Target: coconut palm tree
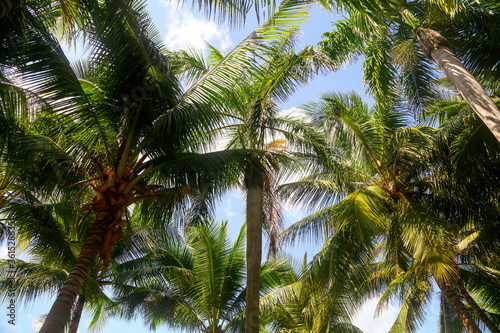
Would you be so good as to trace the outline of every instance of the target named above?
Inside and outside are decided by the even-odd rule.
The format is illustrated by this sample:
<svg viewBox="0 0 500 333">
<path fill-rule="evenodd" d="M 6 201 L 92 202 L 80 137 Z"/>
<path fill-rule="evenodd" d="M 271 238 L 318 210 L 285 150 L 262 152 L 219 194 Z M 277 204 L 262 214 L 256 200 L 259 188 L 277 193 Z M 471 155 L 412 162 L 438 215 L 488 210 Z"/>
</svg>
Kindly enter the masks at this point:
<svg viewBox="0 0 500 333">
<path fill-rule="evenodd" d="M 435 154 L 432 172 L 434 176 L 432 188 L 434 195 L 430 206 L 438 213 L 452 223 L 458 257 L 461 263 L 461 276 L 454 286 L 464 298 L 476 315 L 492 332 L 498 332 L 498 322 L 494 323 L 495 316 L 491 312 L 487 314 L 488 304 L 481 299 L 485 297 L 496 297 L 490 292 L 497 287 L 489 286 L 489 269 L 496 269 L 495 262 L 491 260 L 491 254 L 499 252 L 497 237 L 497 223 L 498 209 L 495 195 L 498 191 L 496 175 L 499 165 L 497 154 L 500 147 L 495 139 L 476 116 L 458 100 L 448 98 L 440 102 L 429 113 L 431 119 L 440 126 L 440 135 Z M 440 105 L 447 105 L 445 113 L 441 109 Z M 490 291 L 482 293 L 477 291 L 482 289 Z M 479 187 L 481 191 L 474 190 Z"/>
<path fill-rule="evenodd" d="M 360 53 L 366 56 L 365 65 L 365 79 L 370 90 L 382 100 L 384 95 L 395 98 L 401 95 L 398 90 L 403 90 L 403 96 L 411 101 L 418 111 L 432 99 L 435 91 L 429 83 L 435 80 L 436 74 L 428 60 L 435 61 L 456 89 L 499 140 L 500 135 L 498 122 L 500 111 L 489 95 L 469 71 L 474 71 L 485 85 L 490 80 L 498 81 L 498 73 L 485 74 L 493 67 L 492 62 L 499 61 L 487 59 L 485 51 L 491 47 L 489 41 L 496 38 L 493 29 L 485 28 L 485 23 L 498 21 L 498 11 L 492 9 L 487 5 L 478 5 L 468 2 L 460 2 L 452 6 L 422 1 L 387 7 L 381 7 L 378 15 L 349 8 L 350 19 L 337 24 L 337 30 L 327 35 L 322 47 L 336 60 L 345 61 Z M 452 52 L 452 48 L 458 50 L 457 56 Z M 463 59 L 467 69 L 459 59 Z M 468 40 L 475 39 L 473 44 Z"/>
<path fill-rule="evenodd" d="M 347 288 L 327 288 L 322 281 L 314 277 L 314 267 L 308 267 L 305 254 L 301 269 L 292 268 L 287 276 L 285 285 L 262 297 L 261 302 L 261 310 L 264 322 L 271 332 L 302 332 L 306 333 L 317 332 L 362 332 L 350 322 L 350 317 L 352 300 L 349 295 L 354 291 Z M 336 281 L 341 284 L 345 287 L 342 281 Z M 332 290 L 337 291 L 332 294 Z"/>
<path fill-rule="evenodd" d="M 488 47 L 487 36 L 494 29 L 485 28 L 485 24 L 491 26 L 490 20 L 494 21 L 497 14 L 494 9 L 490 11 L 490 3 L 478 8 L 461 6 L 451 16 L 450 9 L 423 3 L 413 3 L 400 12 L 407 22 L 395 20 L 391 23 L 394 27 L 389 30 L 382 24 L 378 27 L 359 15 L 353 15 L 350 20 L 338 24 L 338 30 L 329 36 L 326 47 L 336 60 L 348 59 L 356 54 L 368 55 L 365 65 L 365 75 L 371 89 L 379 96 L 379 103 L 386 95 L 395 100 L 399 98 L 398 91 L 404 91 L 403 96 L 411 101 L 413 105 L 421 105 L 418 109 L 423 110 L 432 106 L 438 93 L 435 78 L 422 66 L 424 54 L 419 54 L 412 37 L 423 23 L 446 33 L 450 42 L 470 67 L 476 70 L 478 77 L 493 94 L 497 94 L 498 76 L 484 56 Z M 454 151 L 454 159 L 449 156 L 434 163 L 440 167 L 444 161 L 459 160 L 468 163 L 461 166 L 454 164 L 454 168 L 461 169 L 463 173 L 455 179 L 474 179 L 474 188 L 477 188 L 478 182 L 495 183 L 481 168 L 485 163 L 478 163 L 478 167 L 472 170 L 470 160 L 485 161 L 484 156 L 480 157 L 472 153 L 477 148 L 459 150 L 460 146 L 457 139 L 453 144 L 448 142 Z M 495 143 L 491 143 L 491 139 L 481 131 L 468 129 L 456 137 L 465 142 L 479 142 L 480 152 L 485 148 L 495 151 Z M 463 194 L 460 205 L 464 205 L 466 193 L 448 184 L 446 194 L 456 197 L 455 191 Z M 484 313 L 479 315 L 490 329 L 494 331 L 498 330 Z M 470 305 L 481 314 L 482 310 L 474 305 L 474 300 L 466 296 L 467 290 L 462 289 L 463 296 L 470 301 Z M 445 113 L 450 111 L 450 102 L 440 104 Z M 467 43 L 467 39 L 460 36 L 472 36 L 477 39 L 475 43 Z M 454 174 L 453 170 L 447 168 L 445 173 Z M 454 285 L 454 293 L 459 292 L 458 285 Z M 461 116 L 471 117 L 466 110 Z M 351 45 L 340 50 L 334 46 L 344 46 Z M 463 216 L 470 216 L 470 212 L 462 212 Z M 484 217 L 475 215 L 476 219 L 483 220 Z M 458 207 L 457 205 L 448 203 L 449 207 Z M 456 219 L 450 221 L 454 224 L 458 224 Z M 479 17 L 483 18 L 484 22 L 479 23 Z M 465 207 L 470 210 L 470 201 Z M 444 40 L 434 42 L 436 46 Z M 445 53 L 450 51 L 441 46 Z M 460 109 L 465 110 L 462 102 Z M 360 33 L 363 28 L 368 31 Z M 453 177 L 446 176 L 448 181 Z M 452 208 L 444 211 L 452 212 Z M 368 25 L 374 30 L 369 31 Z M 384 30 L 391 33 L 383 34 Z M 461 279 L 455 283 L 460 284 Z M 345 32 L 349 38 L 345 38 Z M 429 86 L 430 81 L 434 84 Z M 435 169 L 432 173 L 437 174 Z M 469 223 L 475 220 L 470 219 Z"/>
<path fill-rule="evenodd" d="M 355 95 L 328 94 L 323 96 L 321 102 L 306 106 L 315 121 L 321 126 L 336 148 L 334 157 L 350 175 L 341 177 L 330 172 L 310 176 L 297 183 L 283 187 L 284 195 L 293 200 L 301 198 L 321 207 L 327 203 L 331 204 L 288 228 L 282 236 L 292 239 L 304 232 L 313 231 L 318 234 L 324 231 L 327 241 L 317 260 L 322 262 L 320 269 L 333 278 L 356 263 L 365 271 L 365 280 L 374 287 L 386 288 L 387 278 L 393 281 L 385 291 L 384 300 L 398 291 L 403 299 L 403 307 L 393 329 L 401 325 L 411 330 L 416 326 L 418 309 L 425 305 L 432 289 L 430 279 L 435 281 L 468 331 L 478 331 L 477 325 L 453 288 L 453 282 L 459 278 L 460 271 L 455 260 L 457 255 L 450 223 L 431 210 L 426 202 L 430 185 L 429 157 L 424 154 L 433 141 L 433 129 L 424 127 L 406 127 L 405 109 L 375 107 L 371 110 Z M 366 263 L 379 261 L 381 255 L 384 259 L 384 263 L 367 268 Z M 379 276 L 379 281 L 374 280 L 372 276 Z M 384 268 L 381 273 L 377 273 L 380 267 Z"/>
<path fill-rule="evenodd" d="M 411 331 L 417 327 L 424 307 L 428 302 L 434 286 L 432 280 L 436 281 L 442 292 L 441 318 L 440 325 L 444 328 L 457 326 L 452 322 L 458 322 L 468 331 L 480 331 L 473 319 L 479 319 L 493 332 L 498 332 L 498 326 L 490 318 L 492 314 L 487 312 L 488 307 L 478 294 L 473 295 L 468 291 L 474 291 L 473 286 L 466 286 L 470 276 L 477 276 L 475 288 L 489 290 L 484 295 L 491 295 L 495 287 L 489 285 L 487 273 L 494 265 L 480 258 L 499 251 L 494 244 L 488 249 L 489 240 L 496 235 L 491 233 L 495 228 L 497 214 L 496 199 L 490 198 L 490 194 L 499 192 L 494 178 L 498 163 L 497 154 L 499 146 L 494 136 L 464 102 L 455 96 L 451 99 L 444 99 L 436 103 L 435 109 L 442 118 L 432 117 L 434 124 L 442 123 L 434 135 L 434 143 L 427 148 L 430 154 L 426 154 L 427 164 L 427 191 L 417 193 L 411 199 L 421 207 L 426 207 L 425 214 L 430 214 L 443 229 L 447 242 L 451 244 L 459 275 L 449 281 L 441 282 L 433 276 L 432 270 L 424 262 L 412 260 L 412 251 L 408 251 L 402 241 L 399 253 L 390 248 L 396 246 L 395 242 L 382 244 L 387 254 L 386 261 L 378 263 L 381 271 L 372 275 L 379 276 L 378 286 L 385 284 L 380 306 L 386 304 L 391 297 L 398 297 L 402 303 L 402 308 L 393 327 L 394 332 L 402 329 Z M 471 191 L 479 185 L 482 191 Z M 395 266 L 403 267 L 402 271 L 394 270 Z M 464 305 L 462 299 L 469 305 L 469 310 Z M 484 284 L 479 288 L 479 281 Z M 406 256 L 409 260 L 401 260 Z M 390 259 L 390 252 L 394 257 Z"/>
<path fill-rule="evenodd" d="M 232 113 L 236 122 L 220 129 L 229 141 L 225 149 L 247 151 L 246 167 L 242 175 L 244 188 L 246 193 L 247 251 L 247 299 L 246 332 L 257 332 L 259 324 L 258 316 L 259 308 L 259 269 L 262 258 L 262 231 L 264 225 L 270 234 L 275 222 L 277 201 L 272 194 L 273 185 L 276 181 L 277 172 L 290 164 L 294 147 L 319 150 L 323 148 L 321 139 L 305 125 L 288 117 L 280 117 L 277 102 L 284 101 L 297 86 L 305 83 L 313 73 L 307 61 L 316 56 L 310 49 L 295 55 L 280 54 L 276 60 L 277 51 L 287 45 L 279 43 L 270 48 L 269 53 L 262 55 L 264 63 L 244 74 L 244 79 L 239 81 L 233 100 Z M 290 146 L 284 146 L 285 141 L 278 141 L 281 137 L 285 137 Z M 299 150 L 295 155 L 300 156 L 306 150 Z"/>
<path fill-rule="evenodd" d="M 79 225 L 81 217 L 76 207 L 65 202 L 56 204 L 43 204 L 39 202 L 19 202 L 11 205 L 4 214 L 8 214 L 8 220 L 17 220 L 16 236 L 18 244 L 27 244 L 27 249 L 23 252 L 30 257 L 30 261 L 15 259 L 16 277 L 13 285 L 7 274 L 1 274 L 5 277 L 0 280 L 1 292 L 3 299 L 7 299 L 7 293 L 12 287 L 16 290 L 17 300 L 26 304 L 36 300 L 42 295 L 57 295 L 67 276 L 67 272 L 71 269 L 82 246 L 86 233 L 89 229 L 91 221 L 88 220 Z M 112 301 L 103 289 L 110 284 L 109 275 L 111 269 L 103 267 L 101 263 L 95 262 L 84 281 L 74 308 L 69 327 L 69 333 L 76 333 L 84 307 L 91 311 L 93 315 L 91 326 L 103 326 L 110 314 L 104 310 L 112 307 Z M 0 269 L 4 273 L 9 271 L 12 262 L 1 260 Z"/>
<path fill-rule="evenodd" d="M 170 214 L 175 203 L 190 195 L 191 188 L 186 187 L 186 170 L 197 169 L 192 159 L 196 157 L 197 131 L 210 123 L 222 119 L 211 111 L 216 108 L 215 103 L 206 104 L 199 100 L 211 93 L 208 89 L 180 98 L 180 88 L 168 65 L 168 60 L 162 53 L 141 1 L 113 1 L 100 4 L 91 12 L 93 25 L 88 27 L 88 39 L 91 50 L 88 62 L 80 62 L 71 67 L 57 42 L 42 23 L 27 10 L 23 26 L 12 26 L 13 33 L 23 37 L 19 50 L 11 50 L 2 58 L 5 78 L 3 82 L 7 88 L 1 91 L 6 96 L 9 90 L 23 91 L 26 100 L 31 100 L 45 116 L 45 122 L 57 126 L 45 126 L 48 130 L 23 137 L 22 145 L 24 153 L 51 159 L 52 178 L 44 179 L 53 184 L 65 186 L 74 179 L 79 180 L 72 185 L 76 189 L 71 196 L 78 196 L 90 191 L 92 200 L 81 206 L 85 219 L 90 216 L 93 224 L 77 260 L 46 319 L 42 332 L 58 332 L 62 331 L 83 281 L 98 253 L 105 266 L 109 263 L 112 245 L 120 240 L 127 223 L 123 218 L 129 205 L 144 199 L 152 199 L 158 208 L 156 214 Z M 222 176 L 220 164 L 212 173 L 199 173 L 189 181 L 192 188 L 203 182 L 209 191 L 210 184 L 222 184 L 214 179 Z M 223 160 L 205 155 L 204 167 L 210 165 L 214 166 Z M 155 185 L 147 185 L 155 170 Z"/>
<path fill-rule="evenodd" d="M 210 221 L 203 221 L 198 225 L 185 230 L 186 243 L 173 242 L 167 236 L 159 238 L 157 233 L 151 234 L 149 243 L 139 251 L 135 259 L 124 262 L 118 266 L 117 282 L 120 290 L 118 302 L 122 315 L 128 318 L 133 317 L 140 313 L 144 320 L 154 329 L 163 324 L 173 328 L 181 328 L 189 332 L 244 332 L 246 279 L 245 250 L 245 226 L 243 226 L 237 238 L 232 243 L 227 234 L 227 222 L 220 224 Z M 278 286 L 288 273 L 286 262 L 278 261 L 263 264 L 261 268 L 261 293 L 266 293 Z"/>
<path fill-rule="evenodd" d="M 240 73 L 224 79 L 232 88 L 225 91 L 222 99 L 225 101 L 228 115 L 233 119 L 232 123 L 214 129 L 211 133 L 225 138 L 226 150 L 245 153 L 244 170 L 240 175 L 242 186 L 246 193 L 247 253 L 247 283 L 246 332 L 257 332 L 259 325 L 259 269 L 262 258 L 262 227 L 266 226 L 269 234 L 273 233 L 277 212 L 277 202 L 273 196 L 273 189 L 279 169 L 283 172 L 287 164 L 293 163 L 292 157 L 308 154 L 307 150 L 311 149 L 320 152 L 324 147 L 322 139 L 308 125 L 290 117 L 279 117 L 279 103 L 283 102 L 299 87 L 304 84 L 319 71 L 331 68 L 329 61 L 313 48 L 308 47 L 295 54 L 292 47 L 297 29 L 280 30 L 280 34 L 274 34 L 277 19 L 284 19 L 293 10 L 299 21 L 289 21 L 298 24 L 305 16 L 310 7 L 307 3 L 285 2 L 271 19 L 249 36 L 258 36 L 268 29 L 274 39 L 267 41 L 260 37 L 262 46 L 243 56 L 231 52 L 225 57 L 212 48 L 210 59 L 217 64 L 213 67 L 207 66 L 201 58 L 185 52 L 176 54 L 176 66 L 186 79 L 209 78 L 215 73 L 219 66 L 225 66 L 225 59 L 236 58 L 242 64 Z M 247 49 L 250 45 L 246 39 L 242 44 Z M 222 58 L 221 64 L 216 62 Z"/>
</svg>

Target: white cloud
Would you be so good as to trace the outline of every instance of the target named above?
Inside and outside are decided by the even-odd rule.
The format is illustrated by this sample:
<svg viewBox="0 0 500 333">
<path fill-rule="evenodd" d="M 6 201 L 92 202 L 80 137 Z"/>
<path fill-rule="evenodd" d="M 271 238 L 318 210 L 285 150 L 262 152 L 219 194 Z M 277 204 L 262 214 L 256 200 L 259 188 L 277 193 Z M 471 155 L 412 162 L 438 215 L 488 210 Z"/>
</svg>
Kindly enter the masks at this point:
<svg viewBox="0 0 500 333">
<path fill-rule="evenodd" d="M 162 5 L 166 8 L 167 33 L 165 37 L 164 41 L 168 49 L 173 50 L 180 49 L 184 49 L 189 46 L 191 47 L 204 49 L 205 45 L 205 41 L 212 44 L 223 51 L 232 45 L 229 35 L 229 30 L 227 26 L 223 27 L 218 26 L 214 21 L 208 21 L 204 19 L 199 19 L 194 16 L 192 12 L 178 4 L 167 0 L 161 0 Z"/>
<path fill-rule="evenodd" d="M 229 198 L 228 197 L 225 201 L 224 208 L 223 206 L 224 214 L 224 219 L 230 220 L 229 219 L 234 216 L 234 211 L 233 213 L 231 199 Z"/>
<path fill-rule="evenodd" d="M 378 317 L 374 318 L 375 310 L 379 300 L 379 297 L 375 297 L 365 302 L 361 309 L 353 319 L 353 324 L 359 328 L 365 333 L 384 333 L 389 331 L 393 324 L 397 316 L 398 309 L 392 305 L 389 305 Z"/>
<path fill-rule="evenodd" d="M 291 108 L 284 110 L 282 110 L 279 114 L 279 116 L 283 117 L 287 116 L 307 122 L 310 122 L 310 117 L 301 109 L 297 107 L 291 107 Z"/>
</svg>

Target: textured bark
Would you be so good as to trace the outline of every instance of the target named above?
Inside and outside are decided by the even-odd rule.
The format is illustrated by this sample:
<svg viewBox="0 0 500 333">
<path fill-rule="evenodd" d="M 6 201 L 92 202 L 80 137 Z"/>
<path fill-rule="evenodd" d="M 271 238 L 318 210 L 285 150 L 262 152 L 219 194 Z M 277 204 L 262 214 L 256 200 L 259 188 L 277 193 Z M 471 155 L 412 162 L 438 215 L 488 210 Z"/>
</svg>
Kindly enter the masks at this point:
<svg viewBox="0 0 500 333">
<path fill-rule="evenodd" d="M 54 303 L 48 314 L 46 319 L 39 333 L 62 333 L 71 314 L 71 310 L 85 278 L 88 274 L 92 263 L 98 254 L 102 245 L 108 226 L 106 222 L 101 220 L 95 220 L 92 226 L 90 232 L 76 261 Z"/>
<path fill-rule="evenodd" d="M 252 173 L 252 180 L 247 182 L 246 223 L 247 221 L 247 246 L 246 250 L 247 260 L 247 275 L 246 306 L 245 333 L 259 333 L 259 323 L 260 275 L 260 269 L 262 257 L 262 234 L 263 204 L 262 193 L 263 189 L 262 184 L 262 173 L 258 172 Z"/>
<path fill-rule="evenodd" d="M 0 0 L 0 19 L 2 18 L 10 12 L 15 6 L 19 4 L 20 0 Z"/>
<path fill-rule="evenodd" d="M 500 142 L 500 111 L 496 105 L 488 94 L 471 73 L 467 70 L 446 45 L 446 39 L 435 31 L 425 28 L 419 28 L 416 33 L 420 43 L 422 50 L 427 57 L 435 61 L 441 68 L 447 77 L 452 83 L 464 99 L 481 119 Z"/>
<path fill-rule="evenodd" d="M 80 295 L 77 302 L 71 321 L 70 327 L 68 333 L 77 333 L 78 331 L 79 324 L 85 302 L 85 297 L 84 295 Z"/>
<path fill-rule="evenodd" d="M 448 303 L 457 317 L 460 321 L 468 333 L 481 333 L 481 331 L 473 319 L 472 319 L 471 315 L 462 302 L 460 298 L 453 288 L 450 284 L 435 280 L 444 295 Z"/>
<path fill-rule="evenodd" d="M 462 282 L 463 281 L 458 280 L 455 284 L 461 294 L 472 309 L 480 319 L 488 328 L 492 333 L 500 333 L 500 329 L 496 326 L 486 314 L 478 305 L 465 288 Z"/>
<path fill-rule="evenodd" d="M 148 194 L 159 186 L 149 185 L 143 187 L 135 186 L 132 179 L 134 169 L 125 166 L 120 175 L 112 168 L 104 169 L 102 182 L 93 186 L 96 194 L 91 203 L 82 206 L 80 211 L 93 211 L 96 216 L 90 231 L 76 262 L 66 280 L 39 333 L 62 333 L 65 325 L 70 315 L 73 304 L 85 278 L 88 274 L 93 260 L 99 255 L 104 266 L 109 265 L 112 246 L 123 237 L 121 230 L 127 226 L 127 222 L 123 220 L 126 208 L 137 201 L 135 194 Z"/>
</svg>

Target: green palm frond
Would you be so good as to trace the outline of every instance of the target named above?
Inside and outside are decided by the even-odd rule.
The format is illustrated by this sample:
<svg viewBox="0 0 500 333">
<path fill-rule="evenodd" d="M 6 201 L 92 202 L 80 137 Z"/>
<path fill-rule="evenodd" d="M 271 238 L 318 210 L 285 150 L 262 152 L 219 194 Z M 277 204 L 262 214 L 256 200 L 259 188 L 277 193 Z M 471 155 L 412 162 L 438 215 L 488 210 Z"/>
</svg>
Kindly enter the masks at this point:
<svg viewBox="0 0 500 333">
<path fill-rule="evenodd" d="M 59 207 L 59 215 L 55 215 L 55 205 L 32 204 L 26 203 L 20 203 L 11 206 L 7 213 L 8 218 L 17 221 L 22 222 L 17 224 L 17 236 L 20 242 L 25 242 L 29 245 L 29 250 L 40 256 L 45 256 L 43 263 L 49 265 L 53 264 L 68 268 L 74 263 L 80 244 L 73 242 L 82 240 L 84 236 L 80 232 L 87 229 L 82 228 L 79 233 L 76 227 L 79 221 L 78 216 L 74 210 L 70 212 L 66 212 L 66 216 L 62 214 L 65 207 Z M 72 217 L 68 219 L 63 218 L 68 216 Z"/>
<path fill-rule="evenodd" d="M 286 278 L 282 287 L 278 288 L 262 297 L 261 302 L 261 310 L 266 326 L 275 331 L 283 332 L 327 332 L 332 330 L 342 332 L 358 332 L 360 331 L 349 322 L 349 311 L 353 310 L 348 306 L 349 301 L 340 291 L 332 292 L 333 288 L 329 290 L 321 287 L 317 290 L 310 272 L 304 271 L 302 275 L 289 268 Z"/>
<path fill-rule="evenodd" d="M 19 259 L 14 262 L 16 269 L 16 276 L 14 284 L 15 294 L 19 302 L 31 302 L 35 300 L 46 293 L 54 295 L 58 292 L 67 276 L 67 271 L 59 268 L 54 268 L 41 264 L 26 262 Z M 13 269 L 9 267 L 11 263 L 7 260 L 2 260 L 0 266 L 1 276 L 5 277 L 0 280 L 1 298 L 2 302 L 8 301 L 8 291 L 11 286 L 12 281 L 11 274 L 6 274 Z"/>
<path fill-rule="evenodd" d="M 203 101 L 213 99 L 213 96 L 226 96 L 226 98 L 233 99 L 233 80 L 243 74 L 244 71 L 254 68 L 253 59 L 253 55 L 260 50 L 265 50 L 268 44 L 289 35 L 289 31 L 293 31 L 304 23 L 308 13 L 312 7 L 308 2 L 296 1 L 285 1 L 279 8 L 270 19 L 260 26 L 219 62 L 203 75 L 200 80 L 188 89 L 180 105 L 203 104 Z"/>
<path fill-rule="evenodd" d="M 334 218 L 337 230 L 341 232 L 345 229 L 356 232 L 358 238 L 361 243 L 369 243 L 371 238 L 375 236 L 385 229 L 387 222 L 384 212 L 384 206 L 383 202 L 388 199 L 387 193 L 376 186 L 370 186 L 354 192 L 337 204 L 334 211 Z"/>
<path fill-rule="evenodd" d="M 367 46 L 365 53 L 366 58 L 363 64 L 363 79 L 367 87 L 367 90 L 373 94 L 378 104 L 382 103 L 384 101 L 395 99 L 396 92 L 391 88 L 395 86 L 394 78 L 395 80 L 396 69 L 391 61 L 391 57 L 388 51 L 392 48 L 391 42 L 390 41 L 377 38 Z"/>
<path fill-rule="evenodd" d="M 473 298 L 480 307 L 497 326 L 499 322 L 498 310 L 500 303 L 500 298 L 498 297 L 500 288 L 498 281 L 500 271 L 494 268 L 498 265 L 493 264 L 485 265 L 476 262 L 471 269 L 462 273 L 463 280 L 467 283 L 467 290 L 470 290 L 470 293 Z"/>
<path fill-rule="evenodd" d="M 208 54 L 207 61 L 211 66 L 214 66 L 221 62 L 224 58 L 225 57 L 224 53 L 220 50 L 219 50 L 209 43 L 207 43 L 207 50 Z"/>
<path fill-rule="evenodd" d="M 352 160 L 366 168 L 369 173 L 373 172 L 378 169 L 379 165 L 383 139 L 383 130 L 368 113 L 368 106 L 362 102 L 360 96 L 355 93 L 345 94 L 328 93 L 322 95 L 320 102 L 307 105 L 305 109 L 312 115 L 312 120 L 317 123 L 321 124 L 323 130 L 332 143 L 342 149 L 352 156 Z"/>
<path fill-rule="evenodd" d="M 458 117 L 459 114 L 467 115 L 473 111 L 468 112 L 469 106 L 455 94 L 446 89 L 442 88 L 435 97 L 435 100 L 429 104 L 422 120 L 422 123 L 438 127 L 443 131 L 443 135 L 448 134 L 454 129 L 456 130 L 456 124 L 463 124 L 464 118 L 462 117 Z"/>
<path fill-rule="evenodd" d="M 233 245 L 227 237 L 227 226 L 223 224 L 218 226 L 213 223 L 206 221 L 199 225 L 188 229 L 186 235 L 189 246 L 173 243 L 168 237 L 152 239 L 156 246 L 143 249 L 145 255 L 134 260 L 122 263 L 119 267 L 118 277 L 122 284 L 119 288 L 122 311 L 127 316 L 132 316 L 135 309 L 140 308 L 146 321 L 152 325 L 165 323 L 173 327 L 191 328 L 194 332 L 204 326 L 206 320 L 211 321 L 216 317 L 221 320 L 227 322 L 242 311 L 242 300 L 239 295 L 243 292 L 244 266 L 244 249 L 243 232 Z M 169 313 L 176 314 L 174 319 Z M 133 290 L 130 286 L 136 286 Z"/>
<path fill-rule="evenodd" d="M 433 215 L 429 214 L 424 208 L 410 202 L 408 197 L 403 197 L 401 217 L 402 227 L 402 237 L 403 241 L 411 250 L 412 255 L 415 261 L 428 265 L 435 278 L 444 281 L 451 281 L 458 276 L 458 272 L 456 264 L 453 259 L 455 256 L 454 248 L 450 245 L 452 236 L 449 231 L 444 228 L 445 222 Z"/>
<path fill-rule="evenodd" d="M 321 239 L 333 233 L 334 228 L 332 227 L 333 222 L 331 218 L 336 208 L 331 206 L 320 210 L 296 222 L 282 231 L 278 237 L 278 243 L 295 243 L 297 238 L 300 240 L 314 242 L 319 239 Z"/>
<path fill-rule="evenodd" d="M 468 173 L 472 175 L 476 173 L 484 177 L 488 177 L 487 173 L 485 169 L 487 162 L 491 162 L 490 150 L 498 150 L 499 148 L 498 144 L 491 133 L 481 121 L 473 114 L 466 119 L 466 125 L 461 132 L 454 139 L 451 145 L 452 162 L 456 165 L 461 165 L 462 168 L 466 169 Z M 473 158 L 476 162 L 472 163 Z"/>
<path fill-rule="evenodd" d="M 425 321 L 425 308 L 430 302 L 432 294 L 432 287 L 430 283 L 424 279 L 419 281 L 419 277 L 413 277 L 411 273 L 407 274 L 402 273 L 393 281 L 382 295 L 376 311 L 381 312 L 384 306 L 388 304 L 390 297 L 399 298 L 402 303 L 397 317 L 389 332 L 415 332 Z"/>
<path fill-rule="evenodd" d="M 206 62 L 201 51 L 196 49 L 188 48 L 187 50 L 183 50 L 175 52 L 172 52 L 169 56 L 171 62 L 172 70 L 176 75 L 178 77 L 189 85 L 194 83 L 202 77 L 210 68 L 213 64 Z"/>
<path fill-rule="evenodd" d="M 103 330 L 107 324 L 109 319 L 113 314 L 110 310 L 116 305 L 106 294 L 102 293 L 102 294 L 86 303 L 88 309 L 87 310 L 92 317 L 88 330 L 90 332 L 98 332 Z"/>
<path fill-rule="evenodd" d="M 339 68 L 345 65 L 351 64 L 358 60 L 358 57 L 363 53 L 365 41 L 363 33 L 361 33 L 350 24 L 349 20 L 344 19 L 335 22 L 335 30 L 323 34 L 323 39 L 319 44 L 321 51 L 325 52 L 334 64 Z"/>
</svg>

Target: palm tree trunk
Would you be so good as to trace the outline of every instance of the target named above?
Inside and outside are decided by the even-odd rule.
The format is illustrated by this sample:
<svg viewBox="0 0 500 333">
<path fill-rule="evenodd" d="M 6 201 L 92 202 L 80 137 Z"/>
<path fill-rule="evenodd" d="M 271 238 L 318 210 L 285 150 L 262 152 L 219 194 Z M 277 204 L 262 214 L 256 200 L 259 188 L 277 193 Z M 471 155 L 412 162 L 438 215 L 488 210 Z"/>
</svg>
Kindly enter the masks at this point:
<svg viewBox="0 0 500 333">
<path fill-rule="evenodd" d="M 127 224 L 122 218 L 125 214 L 126 207 L 137 201 L 132 193 L 124 193 L 131 181 L 132 168 L 125 168 L 119 177 L 113 169 L 102 175 L 104 180 L 100 185 L 95 187 L 96 195 L 90 204 L 82 205 L 81 211 L 94 211 L 96 217 L 76 262 L 61 289 L 39 333 L 62 333 L 67 321 L 70 316 L 72 307 L 83 283 L 90 270 L 91 266 L 98 253 L 105 266 L 109 265 L 112 245 L 122 238 L 122 230 Z"/>
<path fill-rule="evenodd" d="M 99 252 L 103 243 L 108 226 L 105 220 L 98 220 L 96 219 L 91 228 L 90 232 L 76 261 L 54 303 L 48 314 L 46 319 L 39 333 L 62 333 L 71 314 L 71 310 L 85 278 L 88 274 L 92 263 Z"/>
<path fill-rule="evenodd" d="M 457 317 L 460 321 L 468 333 L 481 333 L 481 331 L 462 302 L 460 298 L 451 285 L 447 283 L 441 282 L 436 279 L 436 282 L 444 295 L 448 303 Z"/>
<path fill-rule="evenodd" d="M 85 297 L 84 295 L 80 295 L 77 302 L 74 313 L 73 314 L 70 326 L 69 331 L 68 333 L 77 333 L 79 325 L 80 320 L 85 302 Z"/>
<path fill-rule="evenodd" d="M 260 269 L 262 257 L 262 237 L 263 199 L 262 194 L 263 188 L 262 173 L 262 169 L 257 166 L 256 157 L 252 163 L 255 167 L 251 173 L 247 172 L 246 179 L 247 194 L 246 211 L 247 235 L 247 246 L 246 250 L 247 262 L 247 278 L 246 301 L 245 333 L 259 333 L 259 323 L 260 275 Z"/>
<path fill-rule="evenodd" d="M 19 0 L 0 0 L 0 19 L 2 18 L 9 13 L 12 9 L 14 7 L 21 1 Z"/>
<path fill-rule="evenodd" d="M 416 30 L 416 35 L 420 43 L 423 53 L 430 59 L 434 60 L 441 68 L 447 77 L 452 83 L 461 95 L 467 102 L 490 130 L 499 142 L 500 140 L 500 111 L 488 94 L 472 74 L 468 71 L 447 46 L 446 39 L 437 32 L 427 28 L 420 28 Z"/>
<path fill-rule="evenodd" d="M 465 288 L 461 280 L 459 280 L 455 284 L 461 294 L 469 305 L 480 319 L 488 328 L 492 333 L 500 333 L 500 329 L 496 326 L 486 314 L 478 305 Z"/>
</svg>

